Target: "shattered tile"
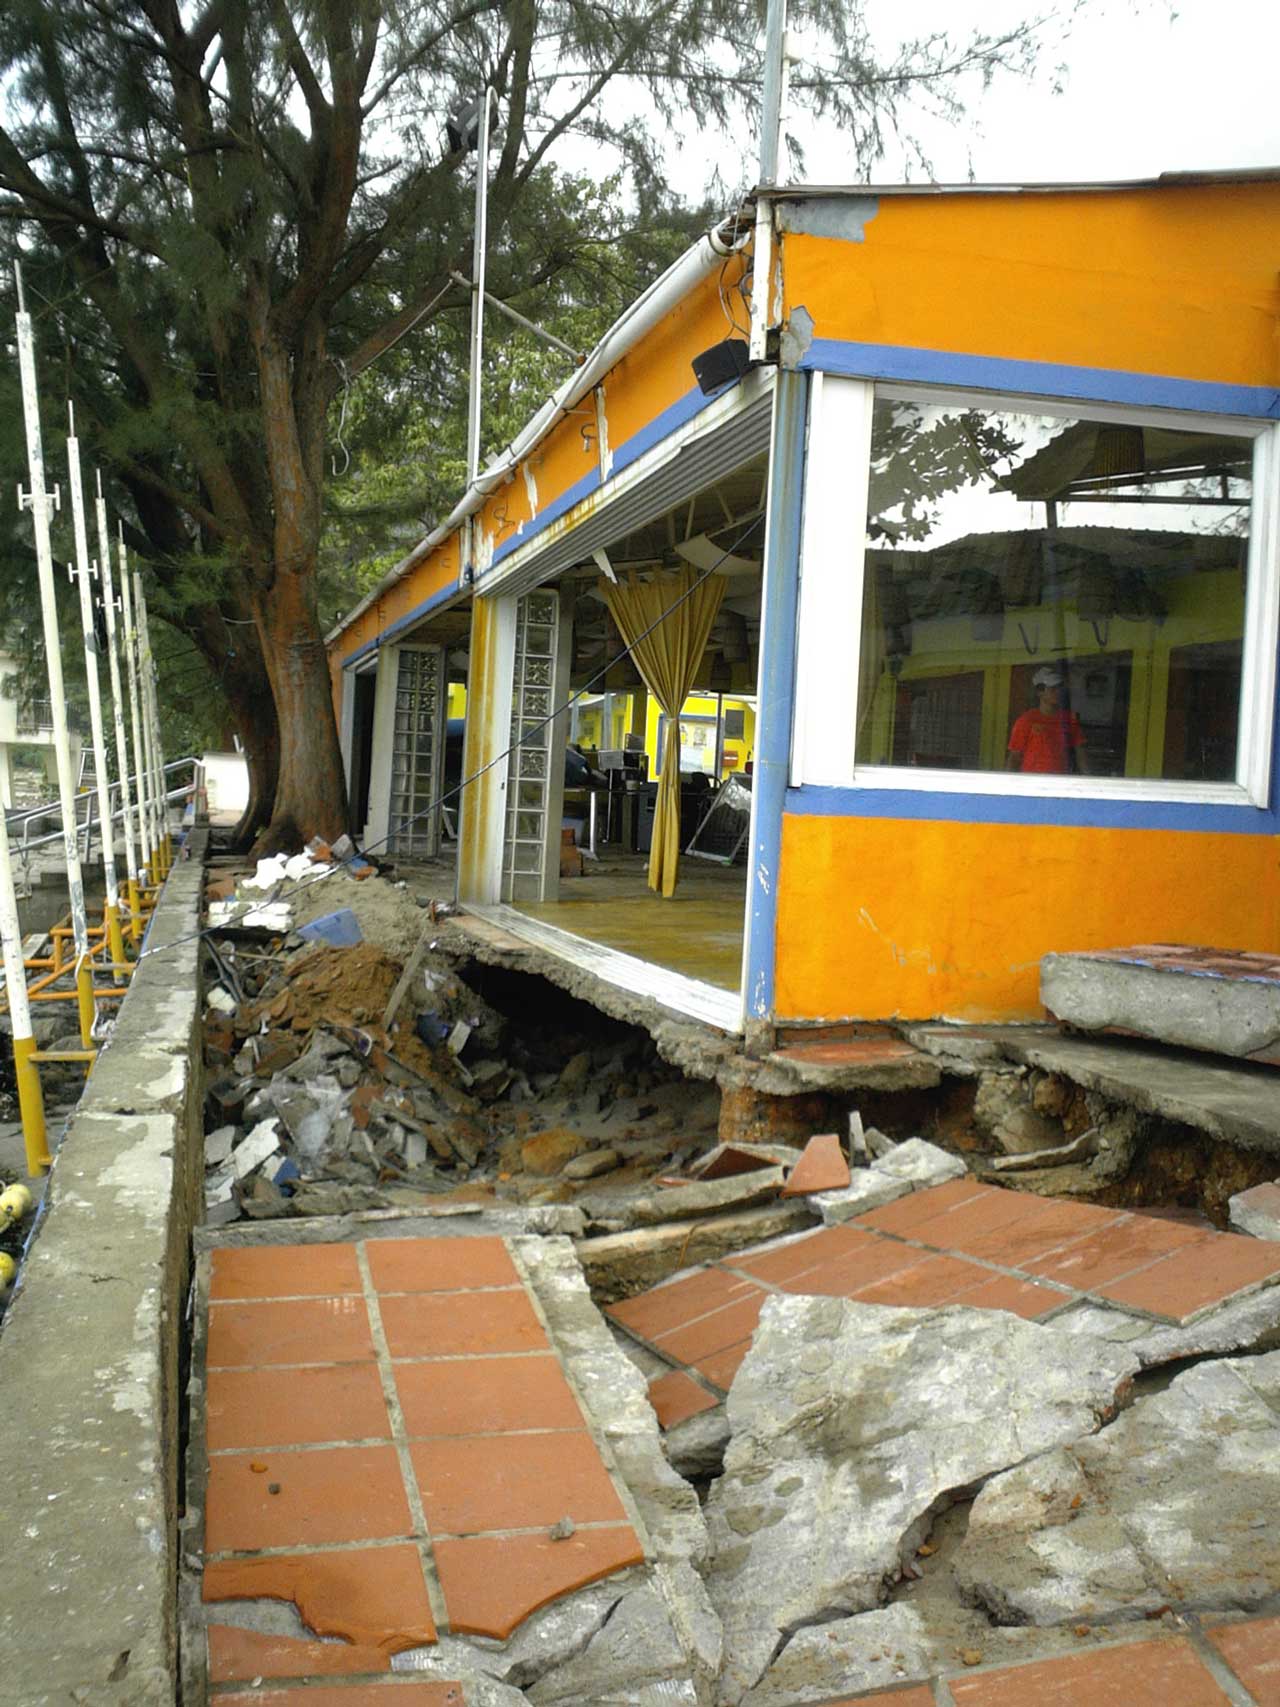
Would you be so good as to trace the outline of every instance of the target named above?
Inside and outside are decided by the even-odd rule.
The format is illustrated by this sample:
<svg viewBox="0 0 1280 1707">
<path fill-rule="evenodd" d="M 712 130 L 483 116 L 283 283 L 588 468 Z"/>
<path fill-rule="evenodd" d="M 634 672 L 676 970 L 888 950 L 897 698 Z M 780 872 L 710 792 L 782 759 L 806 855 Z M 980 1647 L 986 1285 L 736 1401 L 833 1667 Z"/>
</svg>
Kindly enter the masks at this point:
<svg viewBox="0 0 1280 1707">
<path fill-rule="evenodd" d="M 660 1284 L 637 1296 L 607 1307 L 604 1313 L 641 1337 L 652 1339 L 658 1334 L 675 1328 L 741 1297 L 751 1286 L 750 1282 L 716 1268 L 709 1268 L 683 1278 Z"/>
<path fill-rule="evenodd" d="M 214 1249 L 211 1260 L 210 1298 L 214 1301 L 298 1297 L 316 1297 L 361 1293 L 362 1285 L 355 1246 L 347 1243 Z"/>
<path fill-rule="evenodd" d="M 1255 1698 L 1259 1707 L 1280 1707 L 1280 1617 L 1268 1617 L 1241 1623 L 1224 1625 L 1206 1630 L 1207 1637 Z"/>
<path fill-rule="evenodd" d="M 270 1447 L 390 1438 L 390 1427 L 379 1373 L 374 1363 L 354 1363 L 331 1367 L 280 1369 L 210 1369 L 207 1379 L 207 1446 L 212 1453 L 235 1448 Z"/>
<path fill-rule="evenodd" d="M 274 1635 L 236 1626 L 212 1624 L 207 1627 L 209 1681 L 213 1683 L 246 1682 L 259 1678 L 294 1678 L 390 1670 L 390 1655 L 373 1648 L 342 1641 L 324 1641 Z"/>
<path fill-rule="evenodd" d="M 503 1640 L 527 1617 L 548 1602 L 644 1560 L 643 1549 L 630 1525 L 612 1527 L 577 1531 L 563 1541 L 535 1535 L 438 1541 L 435 1546 L 436 1562 L 451 1630 Z"/>
<path fill-rule="evenodd" d="M 1280 1246 L 1241 1235 L 1215 1233 L 1139 1272 L 1096 1289 L 1100 1295 L 1125 1308 L 1138 1310 L 1180 1321 L 1280 1274 Z"/>
<path fill-rule="evenodd" d="M 394 1373 L 406 1428 L 410 1436 L 449 1436 L 487 1434 L 523 1430 L 583 1430 L 582 1413 L 554 1354 L 469 1359 L 449 1362 L 398 1363 Z"/>
<path fill-rule="evenodd" d="M 363 1297 L 337 1297 L 274 1302 L 212 1304 L 209 1311 L 207 1358 L 209 1368 L 307 1364 L 333 1364 L 373 1359 L 374 1353 Z"/>
<path fill-rule="evenodd" d="M 1122 1702 L 1128 1707 L 1229 1707 L 1228 1698 L 1183 1637 L 1134 1642 L 948 1680 L 956 1707 L 1074 1707 L 1099 1707 L 1099 1703 Z"/>
<path fill-rule="evenodd" d="M 449 1291 L 483 1288 L 520 1286 L 520 1278 L 501 1237 L 434 1238 L 368 1241 L 365 1250 L 374 1286 L 380 1294 Z"/>
<path fill-rule="evenodd" d="M 757 1322 L 767 1294 L 761 1290 L 751 1294 L 699 1318 L 692 1323 L 654 1337 L 653 1344 L 667 1356 L 686 1363 L 696 1363 L 702 1358 L 750 1336 Z"/>
<path fill-rule="evenodd" d="M 921 1251 L 905 1244 L 865 1234 L 862 1242 L 846 1252 L 779 1284 L 787 1292 L 815 1295 L 850 1296 L 863 1288 L 912 1267 L 921 1260 Z"/>
<path fill-rule="evenodd" d="M 435 1533 L 466 1535 L 498 1530 L 549 1527 L 568 1516 L 576 1524 L 625 1521 L 625 1510 L 589 1433 L 573 1433 L 456 1437 L 441 1437 L 413 1444 L 409 1449 L 429 1527 Z"/>
<path fill-rule="evenodd" d="M 546 1334 L 524 1290 L 453 1293 L 449 1294 L 408 1294 L 380 1298 L 380 1314 L 392 1358 L 445 1357 L 547 1349 Z"/>
<path fill-rule="evenodd" d="M 693 1416 L 716 1406 L 720 1401 L 687 1375 L 677 1370 L 651 1381 L 648 1388 L 648 1396 L 662 1429 L 669 1429 Z"/>
<path fill-rule="evenodd" d="M 305 1625 L 319 1637 L 336 1638 L 353 1648 L 375 1651 L 384 1657 L 437 1640 L 418 1548 L 410 1544 L 262 1558 L 215 1561 L 207 1565 L 203 1578 L 204 1602 L 268 1599 L 294 1603 Z"/>
<path fill-rule="evenodd" d="M 760 1253 L 725 1259 L 722 1265 L 777 1286 L 825 1262 L 865 1246 L 866 1236 L 859 1225 L 837 1226 L 802 1235 Z"/>
<path fill-rule="evenodd" d="M 850 1169 L 837 1134 L 814 1135 L 807 1143 L 780 1196 L 785 1198 L 801 1196 L 849 1187 L 851 1179 Z"/>
<path fill-rule="evenodd" d="M 389 1447 L 329 1447 L 312 1450 L 214 1456 L 210 1461 L 206 1506 L 206 1552 L 215 1553 L 389 1538 L 410 1534 L 412 1524 L 395 1448 Z"/>
</svg>

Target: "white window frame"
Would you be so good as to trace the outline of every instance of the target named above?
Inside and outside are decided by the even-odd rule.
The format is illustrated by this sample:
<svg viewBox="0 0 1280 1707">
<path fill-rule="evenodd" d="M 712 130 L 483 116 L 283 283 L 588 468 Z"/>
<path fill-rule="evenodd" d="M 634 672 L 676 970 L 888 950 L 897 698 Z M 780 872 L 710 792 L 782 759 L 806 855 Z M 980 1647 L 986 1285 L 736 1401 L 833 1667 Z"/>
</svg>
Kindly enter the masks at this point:
<svg viewBox="0 0 1280 1707">
<path fill-rule="evenodd" d="M 1019 394 L 883 384 L 819 373 L 812 382 L 800 570 L 796 712 L 791 760 L 791 786 L 816 785 L 945 794 L 971 794 L 1268 808 L 1270 799 L 1280 616 L 1280 424 L 1251 418 L 1125 407 Z M 1232 782 L 1187 782 L 1149 778 L 1114 778 L 856 764 L 855 751 L 872 413 L 879 399 L 1030 413 L 1115 424 L 1148 425 L 1253 438 L 1254 453 L 1236 776 Z"/>
</svg>

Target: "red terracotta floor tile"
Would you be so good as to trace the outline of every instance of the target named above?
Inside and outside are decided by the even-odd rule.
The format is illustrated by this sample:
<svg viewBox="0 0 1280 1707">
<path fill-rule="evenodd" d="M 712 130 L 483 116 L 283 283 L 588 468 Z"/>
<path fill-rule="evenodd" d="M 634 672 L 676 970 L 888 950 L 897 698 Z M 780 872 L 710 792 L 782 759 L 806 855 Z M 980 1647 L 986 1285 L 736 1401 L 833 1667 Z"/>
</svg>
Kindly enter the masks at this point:
<svg viewBox="0 0 1280 1707">
<path fill-rule="evenodd" d="M 207 1629 L 209 1678 L 212 1683 L 247 1682 L 256 1678 L 278 1679 L 374 1672 L 390 1669 L 390 1656 L 377 1649 L 338 1641 L 322 1641 L 272 1635 L 234 1626 L 211 1624 Z"/>
<path fill-rule="evenodd" d="M 1053 1279 L 1083 1291 L 1092 1291 L 1210 1237 L 1202 1228 L 1138 1215 L 1128 1215 L 1087 1236 L 1062 1245 L 1055 1253 L 1022 1264 L 1027 1273 Z"/>
<path fill-rule="evenodd" d="M 524 1290 L 510 1290 L 456 1294 L 411 1294 L 380 1298 L 380 1310 L 388 1347 L 393 1358 L 436 1357 L 547 1350 L 546 1334 Z"/>
<path fill-rule="evenodd" d="M 1020 1222 L 1025 1214 L 1025 1195 L 1016 1191 L 996 1188 L 986 1188 L 981 1196 L 970 1198 L 926 1217 L 913 1226 L 906 1236 L 937 1249 L 947 1251 L 965 1249 L 976 1240 L 985 1238 Z M 916 1199 L 898 1200 L 912 1202 Z"/>
<path fill-rule="evenodd" d="M 1125 1307 L 1149 1312 L 1179 1321 L 1280 1274 L 1280 1244 L 1239 1235 L 1214 1233 L 1139 1272 L 1097 1288 L 1099 1295 Z"/>
<path fill-rule="evenodd" d="M 548 1353 L 523 1356 L 472 1359 L 446 1362 L 398 1363 L 393 1372 L 409 1436 L 459 1436 L 526 1430 L 583 1430 L 584 1424 L 580 1408 L 556 1358 Z"/>
<path fill-rule="evenodd" d="M 804 1295 L 850 1296 L 861 1288 L 911 1267 L 921 1260 L 921 1252 L 913 1246 L 867 1234 L 864 1243 L 781 1283 L 782 1291 Z"/>
<path fill-rule="evenodd" d="M 753 1283 L 715 1268 L 711 1268 L 652 1288 L 631 1298 L 607 1307 L 605 1313 L 637 1335 L 649 1339 L 741 1297 Z"/>
<path fill-rule="evenodd" d="M 334 1364 L 370 1360 L 375 1356 L 363 1297 L 336 1298 L 275 1302 L 214 1304 L 209 1311 L 207 1358 L 208 1368 L 311 1364 Z"/>
<path fill-rule="evenodd" d="M 1280 1617 L 1270 1617 L 1217 1627 L 1206 1631 L 1207 1636 L 1254 1697 L 1259 1707 L 1280 1707 Z"/>
<path fill-rule="evenodd" d="M 1160 1641 L 1137 1641 L 967 1677 L 949 1678 L 948 1682 L 956 1707 L 1078 1707 L 1099 1707 L 1116 1702 L 1124 1707 L 1228 1707 L 1230 1701 L 1183 1638 Z"/>
<path fill-rule="evenodd" d="M 916 1237 L 919 1226 L 946 1210 L 992 1194 L 995 1190 L 970 1177 L 953 1181 L 899 1198 L 857 1218 L 852 1225 L 902 1237 Z"/>
<path fill-rule="evenodd" d="M 217 1696 L 218 1707 L 464 1707 L 464 1692 L 461 1683 L 398 1683 L 284 1687 L 246 1693 L 238 1691 Z"/>
<path fill-rule="evenodd" d="M 951 1302 L 966 1302 L 964 1294 L 984 1281 L 989 1272 L 960 1259 L 939 1255 L 925 1257 L 914 1265 L 864 1287 L 852 1295 L 853 1302 L 898 1307 L 924 1308 Z"/>
<path fill-rule="evenodd" d="M 590 1434 L 576 1433 L 436 1438 L 409 1447 L 429 1528 L 436 1534 L 465 1535 L 491 1531 L 551 1526 L 566 1516 L 578 1524 L 625 1521 L 625 1511 Z"/>
<path fill-rule="evenodd" d="M 294 1369 L 211 1369 L 208 1374 L 206 1439 L 209 1452 L 240 1448 L 269 1447 L 390 1438 L 390 1426 L 377 1366 L 372 1363 L 354 1363 L 337 1366 Z"/>
<path fill-rule="evenodd" d="M 856 1225 L 843 1225 L 808 1234 L 757 1255 L 723 1259 L 722 1265 L 774 1285 L 778 1285 L 822 1264 L 866 1245 L 868 1236 Z"/>
<path fill-rule="evenodd" d="M 845 1039 L 820 1038 L 809 1041 L 797 1039 L 786 1042 L 776 1053 L 785 1058 L 797 1058 L 816 1064 L 839 1066 L 869 1066 L 894 1063 L 914 1057 L 925 1058 L 906 1041 L 896 1038 L 859 1038 Z"/>
<path fill-rule="evenodd" d="M 206 1553 L 378 1539 L 409 1534 L 411 1521 L 395 1449 L 390 1447 L 345 1447 L 216 1456 L 210 1460 L 206 1512 Z M 265 1465 L 265 1471 L 255 1472 L 253 1464 Z"/>
<path fill-rule="evenodd" d="M 1007 1311 L 1026 1319 L 1034 1319 L 1070 1301 L 1070 1294 L 1012 1276 L 992 1275 L 985 1281 L 956 1295 L 953 1301 L 966 1307 Z"/>
<path fill-rule="evenodd" d="M 956 1252 L 1017 1269 L 1036 1259 L 1044 1257 L 1067 1243 L 1101 1231 L 1123 1218 L 1123 1212 L 1082 1203 L 1042 1199 L 1019 1193 L 1021 1200 L 1020 1214 L 1016 1219 L 990 1231 L 954 1241 L 948 1247 Z"/>
<path fill-rule="evenodd" d="M 625 1526 L 579 1531 L 561 1542 L 538 1536 L 444 1540 L 435 1544 L 435 1557 L 451 1630 L 503 1639 L 537 1608 L 580 1587 L 643 1561 L 643 1551 L 632 1528 Z"/>
<path fill-rule="evenodd" d="M 311 1632 L 387 1656 L 437 1640 L 418 1549 L 410 1543 L 385 1547 L 214 1561 L 207 1565 L 203 1578 L 203 1598 L 206 1603 L 266 1599 L 292 1602 Z"/>
<path fill-rule="evenodd" d="M 652 1343 L 667 1356 L 686 1363 L 694 1363 L 709 1355 L 750 1336 L 756 1325 L 768 1294 L 758 1291 L 700 1318 L 686 1326 L 655 1337 Z"/>
<path fill-rule="evenodd" d="M 687 1375 L 677 1370 L 651 1381 L 648 1388 L 648 1396 L 662 1429 L 669 1429 L 692 1416 L 715 1407 L 720 1401 Z"/>
<path fill-rule="evenodd" d="M 365 1250 L 374 1287 L 379 1293 L 430 1292 L 520 1285 L 520 1279 L 502 1238 L 486 1236 L 367 1241 Z"/>
<path fill-rule="evenodd" d="M 361 1293 L 362 1283 L 354 1244 L 335 1243 L 215 1249 L 211 1257 L 210 1300 L 220 1301 L 307 1296 L 312 1297 Z"/>
<path fill-rule="evenodd" d="M 738 1369 L 751 1347 L 751 1339 L 744 1339 L 738 1343 L 701 1360 L 695 1366 L 699 1373 L 718 1387 L 727 1392 Z"/>
<path fill-rule="evenodd" d="M 785 1198 L 842 1189 L 850 1184 L 851 1173 L 837 1134 L 814 1135 L 808 1142 L 780 1194 Z"/>
</svg>

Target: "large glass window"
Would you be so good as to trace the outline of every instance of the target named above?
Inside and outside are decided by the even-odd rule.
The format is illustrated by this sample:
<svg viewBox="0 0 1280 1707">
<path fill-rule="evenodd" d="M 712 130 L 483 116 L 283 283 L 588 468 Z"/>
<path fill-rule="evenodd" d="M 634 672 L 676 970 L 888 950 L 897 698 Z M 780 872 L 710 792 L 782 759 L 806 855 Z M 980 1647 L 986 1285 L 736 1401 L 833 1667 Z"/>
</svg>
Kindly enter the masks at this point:
<svg viewBox="0 0 1280 1707">
<path fill-rule="evenodd" d="M 1218 783 L 1236 778 L 1243 662 L 1253 439 L 1229 433 L 1110 421 L 879 396 L 873 414 L 856 741 L 857 764 Z"/>
</svg>

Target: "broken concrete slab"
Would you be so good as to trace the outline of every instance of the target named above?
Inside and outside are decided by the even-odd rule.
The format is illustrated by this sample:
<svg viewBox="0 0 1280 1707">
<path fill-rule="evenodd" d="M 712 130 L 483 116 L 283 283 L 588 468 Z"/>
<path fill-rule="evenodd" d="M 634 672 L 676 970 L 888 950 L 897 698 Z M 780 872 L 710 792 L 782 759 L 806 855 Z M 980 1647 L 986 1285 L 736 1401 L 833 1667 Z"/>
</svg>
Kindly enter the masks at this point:
<svg viewBox="0 0 1280 1707">
<path fill-rule="evenodd" d="M 576 1250 L 595 1296 L 607 1302 L 637 1293 L 690 1265 L 711 1260 L 813 1225 L 815 1218 L 803 1199 L 688 1222 L 670 1223 L 579 1241 Z"/>
<path fill-rule="evenodd" d="M 802 1707 L 802 1703 L 830 1702 L 837 1692 L 846 1697 L 874 1690 L 889 1690 L 930 1677 L 954 1658 L 931 1636 L 921 1615 L 909 1605 L 898 1603 L 880 1609 L 800 1628 L 793 1634 L 759 1683 L 743 1697 L 742 1707 Z"/>
<path fill-rule="evenodd" d="M 783 1194 L 785 1172 L 779 1166 L 707 1181 L 691 1181 L 639 1196 L 623 1198 L 579 1198 L 579 1203 L 591 1220 L 618 1231 L 725 1214 L 769 1202 Z"/>
<path fill-rule="evenodd" d="M 809 1204 L 828 1226 L 841 1224 L 908 1194 L 914 1188 L 909 1180 L 888 1175 L 874 1166 L 853 1170 L 849 1186 L 841 1190 L 824 1193 L 811 1199 Z"/>
<path fill-rule="evenodd" d="M 740 1141 L 716 1144 L 709 1152 L 689 1164 L 688 1172 L 692 1178 L 710 1181 L 736 1174 L 749 1173 L 770 1167 L 794 1168 L 803 1152 L 787 1144 L 760 1144 Z"/>
<path fill-rule="evenodd" d="M 838 1225 L 907 1194 L 962 1177 L 968 1172 L 962 1159 L 921 1138 L 912 1138 L 885 1151 L 867 1167 L 854 1170 L 849 1185 L 842 1191 L 830 1192 L 814 1198 L 813 1206 L 827 1225 Z"/>
<path fill-rule="evenodd" d="M 909 1182 L 913 1189 L 923 1189 L 963 1177 L 968 1170 L 963 1159 L 918 1136 L 905 1141 L 877 1159 L 873 1165 L 876 1171 Z"/>
<path fill-rule="evenodd" d="M 570 1159 L 561 1170 L 562 1177 L 573 1180 L 590 1179 L 617 1169 L 622 1163 L 622 1157 L 616 1149 L 606 1147 L 588 1152 Z"/>
<path fill-rule="evenodd" d="M 1280 1591 L 1280 1533 L 1274 1521 L 1280 1486 L 1280 1352 L 1262 1356 L 1203 1363 L 1175 1378 L 1166 1391 L 1140 1399 L 1107 1429 L 994 1477 L 976 1499 L 967 1536 L 955 1560 L 961 1588 L 1000 1622 L 1052 1625 L 1081 1619 L 1138 1618 L 1168 1605 L 1204 1611 L 1258 1607 Z"/>
<path fill-rule="evenodd" d="M 1280 960 L 1275 955 L 1161 944 L 1047 955 L 1041 960 L 1041 999 L 1048 1010 L 1062 1022 L 1085 1032 L 1114 1030 L 1185 1048 L 1274 1063 L 1280 1060 Z"/>
<path fill-rule="evenodd" d="M 956 1493 L 1029 1456 L 1084 1436 L 1113 1414 L 1138 1363 L 1111 1348 L 996 1312 L 958 1308 L 896 1309 L 826 1298 L 775 1296 L 766 1301 L 752 1346 L 734 1379 L 727 1404 L 732 1435 L 723 1475 L 713 1486 L 705 1509 L 715 1551 L 707 1588 L 724 1625 L 725 1655 L 720 1701 L 731 1707 L 762 1678 L 785 1633 L 801 1625 L 874 1607 L 925 1534 L 932 1515 Z"/>
<path fill-rule="evenodd" d="M 1280 1182 L 1265 1182 L 1233 1196 L 1229 1199 L 1229 1217 L 1231 1226 L 1243 1233 L 1259 1238 L 1280 1241 Z"/>
</svg>

